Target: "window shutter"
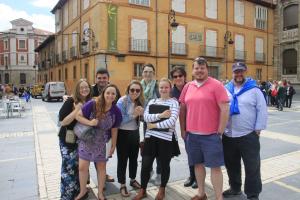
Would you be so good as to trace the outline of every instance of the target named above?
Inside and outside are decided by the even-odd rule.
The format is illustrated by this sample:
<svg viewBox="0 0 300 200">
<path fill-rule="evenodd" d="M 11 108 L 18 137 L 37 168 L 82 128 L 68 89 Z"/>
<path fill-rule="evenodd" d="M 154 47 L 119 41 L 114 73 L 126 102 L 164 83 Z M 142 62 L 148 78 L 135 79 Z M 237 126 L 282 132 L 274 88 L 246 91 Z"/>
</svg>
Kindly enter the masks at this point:
<svg viewBox="0 0 300 200">
<path fill-rule="evenodd" d="M 174 11 L 184 13 L 185 11 L 185 0 L 172 0 L 172 8 Z"/>
<path fill-rule="evenodd" d="M 244 51 L 244 36 L 242 35 L 235 35 L 235 49 L 239 51 Z"/>
<path fill-rule="evenodd" d="M 206 0 L 206 17 L 214 19 L 217 19 L 217 0 Z"/>
<path fill-rule="evenodd" d="M 176 30 L 177 31 L 172 31 L 172 42 L 177 43 L 185 43 L 185 26 L 181 26 L 179 25 Z"/>
<path fill-rule="evenodd" d="M 263 39 L 261 38 L 256 38 L 256 42 L 255 51 L 257 53 L 263 53 Z"/>
<path fill-rule="evenodd" d="M 132 19 L 131 24 L 131 37 L 135 39 L 148 39 L 147 32 L 148 34 L 147 29 L 147 21 L 143 20 L 136 19 Z"/>
</svg>

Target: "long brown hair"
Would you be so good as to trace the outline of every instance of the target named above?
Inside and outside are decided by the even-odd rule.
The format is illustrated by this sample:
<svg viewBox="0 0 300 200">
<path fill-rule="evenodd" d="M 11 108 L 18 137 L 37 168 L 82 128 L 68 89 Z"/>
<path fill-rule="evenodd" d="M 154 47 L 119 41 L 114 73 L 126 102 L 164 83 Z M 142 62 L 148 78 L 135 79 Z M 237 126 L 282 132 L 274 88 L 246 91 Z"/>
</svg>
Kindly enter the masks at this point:
<svg viewBox="0 0 300 200">
<path fill-rule="evenodd" d="M 136 106 L 142 106 L 143 108 L 145 100 L 144 98 L 143 89 L 143 88 L 140 82 L 136 80 L 132 80 L 128 86 L 127 87 L 126 91 L 126 95 L 129 95 L 129 91 L 131 86 L 134 85 L 139 85 L 139 86 L 141 90 L 138 98 L 137 99 L 136 98 L 134 102 Z"/>
<path fill-rule="evenodd" d="M 104 116 L 106 112 L 105 111 L 106 104 L 104 96 L 105 93 L 108 88 L 111 87 L 115 88 L 116 92 L 116 98 L 112 104 L 115 104 L 117 99 L 117 93 L 118 89 L 116 85 L 112 84 L 109 84 L 105 87 L 104 87 L 101 93 L 98 97 L 95 98 L 96 104 L 96 116 L 98 119 L 102 119 Z"/>
<path fill-rule="evenodd" d="M 75 105 L 76 104 L 80 102 L 83 103 L 89 101 L 92 97 L 91 89 L 91 85 L 88 83 L 86 79 L 81 79 L 76 83 L 74 91 L 74 97 L 73 95 L 74 101 Z M 86 82 L 87 83 L 90 90 L 89 95 L 84 99 L 85 98 L 81 96 L 80 91 L 80 85 L 82 82 Z"/>
</svg>

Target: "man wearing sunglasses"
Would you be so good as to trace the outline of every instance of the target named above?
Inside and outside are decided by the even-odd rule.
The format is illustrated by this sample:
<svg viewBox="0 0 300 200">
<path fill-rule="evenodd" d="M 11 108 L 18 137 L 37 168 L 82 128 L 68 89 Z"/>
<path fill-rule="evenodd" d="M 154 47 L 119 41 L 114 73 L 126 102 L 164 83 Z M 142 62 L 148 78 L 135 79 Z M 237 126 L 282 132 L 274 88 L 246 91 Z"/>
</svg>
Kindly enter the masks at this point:
<svg viewBox="0 0 300 200">
<path fill-rule="evenodd" d="M 191 81 L 184 86 L 179 99 L 180 103 L 180 125 L 182 138 L 185 139 L 187 144 L 188 160 L 190 166 L 194 166 L 195 173 L 198 185 L 198 194 L 190 200 L 207 200 L 207 197 L 205 193 L 205 167 L 211 168 L 211 180 L 217 200 L 223 200 L 222 192 L 223 186 L 223 177 L 221 167 L 224 163 L 223 150 L 221 136 L 224 132 L 228 119 L 229 112 L 228 109 L 228 97 L 225 89 L 221 82 L 213 78 L 208 76 L 208 62 L 203 58 L 199 57 L 194 60 L 192 71 L 193 76 L 195 80 Z"/>
</svg>

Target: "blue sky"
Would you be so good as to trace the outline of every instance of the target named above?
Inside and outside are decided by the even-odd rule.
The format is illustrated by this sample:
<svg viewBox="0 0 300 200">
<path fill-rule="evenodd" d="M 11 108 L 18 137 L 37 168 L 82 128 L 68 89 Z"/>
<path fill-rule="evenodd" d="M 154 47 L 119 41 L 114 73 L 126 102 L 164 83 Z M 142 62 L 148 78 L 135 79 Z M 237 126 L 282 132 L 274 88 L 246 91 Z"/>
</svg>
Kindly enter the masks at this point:
<svg viewBox="0 0 300 200">
<path fill-rule="evenodd" d="M 54 15 L 50 12 L 55 5 L 59 0 L 0 0 L 0 31 L 6 30 L 11 28 L 11 25 L 9 21 L 19 18 L 23 18 L 34 23 L 33 27 L 43 29 L 49 31 L 54 32 Z"/>
</svg>

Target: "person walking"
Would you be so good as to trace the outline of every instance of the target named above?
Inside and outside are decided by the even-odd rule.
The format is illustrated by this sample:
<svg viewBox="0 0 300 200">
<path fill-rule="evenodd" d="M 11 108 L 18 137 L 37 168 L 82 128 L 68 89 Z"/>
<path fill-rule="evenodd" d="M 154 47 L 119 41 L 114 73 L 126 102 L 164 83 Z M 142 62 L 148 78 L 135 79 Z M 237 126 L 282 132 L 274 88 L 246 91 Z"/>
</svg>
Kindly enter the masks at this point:
<svg viewBox="0 0 300 200">
<path fill-rule="evenodd" d="M 242 194 L 241 193 L 241 187 L 242 183 L 241 176 L 241 159 L 243 160 L 245 171 L 245 180 L 244 191 L 249 200 L 258 200 L 262 187 L 260 168 L 261 164 L 260 157 L 260 144 L 259 139 L 261 131 L 266 128 L 267 120 L 267 107 L 265 99 L 262 92 L 257 86 L 255 80 L 245 77 L 247 71 L 247 67 L 244 63 L 238 62 L 232 66 L 233 78 L 231 82 L 226 85 L 227 92 L 230 99 L 230 117 L 222 139 L 223 143 L 225 164 L 229 180 L 230 188 L 223 192 L 223 196 L 227 198 Z"/>
<path fill-rule="evenodd" d="M 82 200 L 88 198 L 88 192 L 86 186 L 88 178 L 88 173 L 89 165 L 91 161 L 96 163 L 97 168 L 98 188 L 98 196 L 99 200 L 103 200 L 106 199 L 103 193 L 104 186 L 106 177 L 106 163 L 109 157 L 111 157 L 114 152 L 116 146 L 117 136 L 117 130 L 122 120 L 122 115 L 120 110 L 115 104 L 117 92 L 117 88 L 114 84 L 110 84 L 103 88 L 102 93 L 96 99 L 92 99 L 83 106 L 81 111 L 79 111 L 76 117 L 77 121 L 83 124 L 90 126 L 95 127 L 96 131 L 95 138 L 91 141 L 86 141 L 79 139 L 78 145 L 79 159 L 79 168 L 80 192 L 75 200 Z M 110 152 L 106 152 L 106 145 L 110 139 L 111 136 L 111 145 Z"/>
<path fill-rule="evenodd" d="M 118 157 L 117 166 L 117 171 L 118 181 L 120 184 L 120 192 L 123 197 L 131 196 L 127 189 L 126 184 L 126 174 L 127 162 L 129 159 L 129 171 L 130 185 L 135 189 L 140 189 L 142 185 L 135 180 L 137 171 L 138 163 L 137 158 L 138 160 L 139 144 L 140 140 L 139 131 L 140 118 L 143 114 L 144 110 L 144 102 L 143 89 L 141 84 L 139 81 L 133 80 L 127 87 L 126 91 L 126 95 L 120 98 L 117 103 L 118 108 L 121 110 L 122 116 L 122 122 L 120 126 L 118 131 L 117 144 L 117 159 Z"/>
<path fill-rule="evenodd" d="M 144 106 L 146 107 L 149 101 L 160 97 L 157 81 L 155 79 L 155 70 L 154 66 L 150 63 L 143 65 L 143 70 L 142 74 L 143 78 L 141 81 L 142 86 L 143 88 L 143 92 L 145 100 L 145 102 Z M 157 175 L 155 179 L 155 185 L 160 185 L 161 175 L 161 169 L 160 165 L 159 160 L 156 159 L 156 173 Z M 146 122 L 143 123 L 144 127 L 144 135 L 146 132 L 146 126 L 147 128 Z M 141 146 L 145 145 L 144 144 L 143 140 L 141 143 Z M 153 170 L 151 170 L 151 177 L 153 174 Z"/>
<path fill-rule="evenodd" d="M 172 90 L 172 96 L 179 100 L 180 94 L 186 83 L 186 72 L 184 68 L 180 66 L 175 66 L 170 73 L 172 79 L 174 84 Z M 188 187 L 192 186 L 193 189 L 198 188 L 198 185 L 196 179 L 194 170 L 194 166 L 189 166 L 189 169 L 190 175 L 184 183 L 185 188 L 186 187 Z M 187 147 L 186 140 L 184 140 L 185 144 L 185 148 L 187 151 Z"/>
<path fill-rule="evenodd" d="M 59 119 L 61 126 L 58 136 L 59 136 L 59 143 L 62 160 L 61 169 L 61 174 L 60 193 L 61 193 L 60 200 L 73 200 L 78 195 L 80 187 L 79 185 L 78 166 L 78 160 L 77 139 L 74 134 L 73 129 L 77 121 L 75 118 L 77 113 L 80 111 L 83 104 L 91 99 L 91 87 L 87 81 L 81 78 L 75 85 L 75 90 L 72 96 L 67 99 L 62 106 L 59 112 Z"/>
<path fill-rule="evenodd" d="M 224 165 L 223 150 L 221 136 L 224 132 L 225 127 L 227 123 L 229 113 L 228 106 L 228 102 L 229 100 L 225 89 L 222 83 L 215 79 L 208 76 L 208 63 L 203 57 L 197 57 L 193 63 L 193 70 L 192 72 L 195 80 L 186 84 L 182 91 L 179 99 L 180 103 L 180 125 L 182 138 L 187 140 L 189 166 L 194 166 L 194 168 L 198 186 L 198 194 L 193 197 L 192 200 L 206 200 L 207 198 L 204 187 L 205 185 L 205 167 L 211 168 L 211 180 L 217 200 L 222 200 L 223 177 L 222 175 L 221 166 Z"/>
<path fill-rule="evenodd" d="M 286 107 L 291 108 L 292 101 L 293 97 L 296 93 L 296 92 L 293 86 L 292 86 L 290 81 L 287 82 L 286 93 L 286 100 L 285 104 L 286 102 Z"/>
<path fill-rule="evenodd" d="M 163 200 L 165 196 L 165 188 L 168 182 L 170 174 L 170 164 L 172 156 L 178 156 L 180 152 L 177 140 L 177 136 L 175 131 L 175 127 L 179 112 L 179 104 L 177 100 L 170 97 L 170 94 L 172 86 L 171 81 L 163 77 L 159 82 L 159 88 L 160 98 L 150 100 L 145 110 L 144 119 L 147 124 L 147 129 L 145 137 L 145 143 L 142 158 L 141 181 L 141 188 L 139 192 L 133 199 L 135 200 L 139 200 L 147 196 L 146 188 L 150 178 L 150 174 L 152 167 L 153 162 L 155 158 L 160 161 L 161 165 L 161 178 L 159 190 L 155 198 L 157 200 Z"/>
</svg>

